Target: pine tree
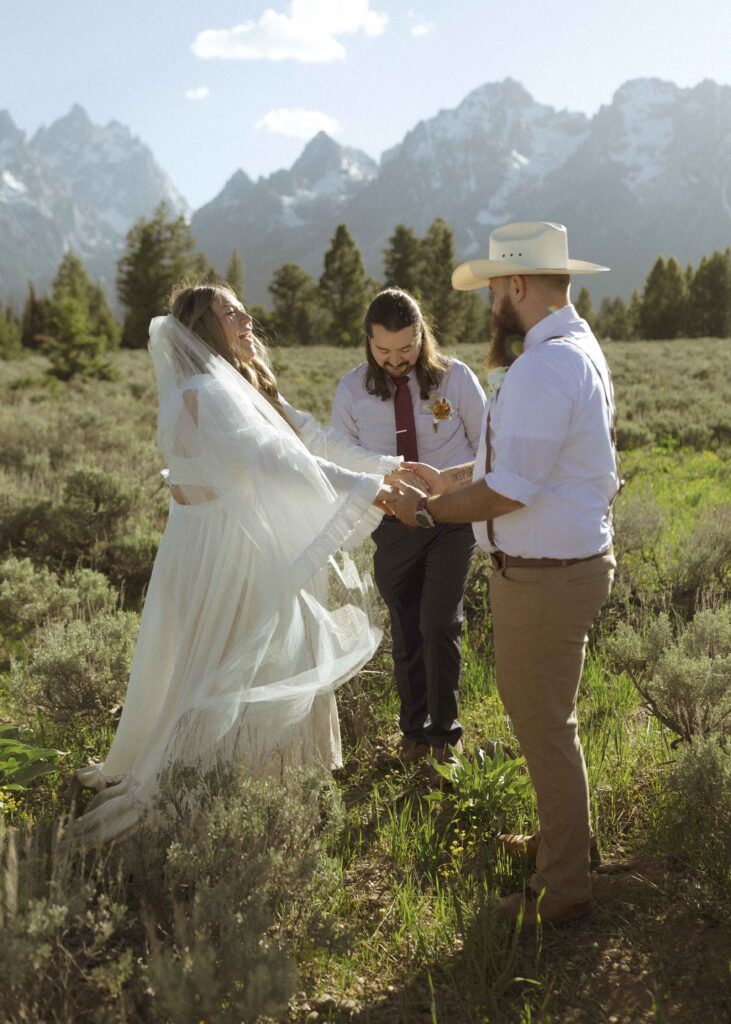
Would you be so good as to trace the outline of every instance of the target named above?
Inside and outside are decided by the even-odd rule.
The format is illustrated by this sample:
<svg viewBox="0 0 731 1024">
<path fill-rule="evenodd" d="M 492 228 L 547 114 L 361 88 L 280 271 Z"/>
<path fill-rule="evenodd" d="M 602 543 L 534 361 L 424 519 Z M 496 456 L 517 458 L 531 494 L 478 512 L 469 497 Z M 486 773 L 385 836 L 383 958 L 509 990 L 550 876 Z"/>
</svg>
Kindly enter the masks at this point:
<svg viewBox="0 0 731 1024">
<path fill-rule="evenodd" d="M 400 287 L 409 292 L 418 299 L 421 285 L 422 243 L 412 229 L 402 224 L 398 224 L 388 242 L 388 246 L 384 251 L 385 287 Z"/>
<path fill-rule="evenodd" d="M 12 309 L 8 307 L 4 312 L 0 307 L 0 360 L 8 360 L 18 358 L 22 353 L 20 322 Z"/>
<path fill-rule="evenodd" d="M 629 312 L 623 299 L 619 296 L 614 299 L 606 298 L 602 300 L 595 324 L 594 330 L 598 337 L 616 340 L 626 340 L 632 336 L 629 320 Z"/>
<path fill-rule="evenodd" d="M 292 263 L 285 263 L 274 274 L 268 288 L 273 300 L 273 307 L 270 319 L 271 327 L 276 336 L 276 343 L 285 345 L 294 344 L 308 345 L 316 343 L 319 339 L 317 331 L 319 319 L 318 290 L 314 280 L 297 265 Z"/>
<path fill-rule="evenodd" d="M 688 334 L 693 337 L 731 337 L 731 248 L 724 252 L 716 251 L 710 256 L 702 259 L 692 280 L 688 304 Z"/>
<path fill-rule="evenodd" d="M 119 298 L 126 311 L 122 333 L 122 345 L 135 348 L 147 345 L 150 319 L 166 312 L 166 303 L 172 288 L 187 276 L 204 279 L 211 271 L 204 257 L 195 251 L 195 242 L 189 226 L 182 215 L 170 220 L 167 204 L 161 203 L 150 220 L 140 219 L 127 234 L 127 250 L 118 262 L 117 289 Z"/>
<path fill-rule="evenodd" d="M 49 300 L 45 297 L 37 297 L 33 282 L 28 282 L 28 294 L 24 306 L 21 319 L 21 340 L 24 347 L 32 349 L 39 349 L 42 343 L 40 339 L 48 333 L 49 315 Z"/>
<path fill-rule="evenodd" d="M 651 339 L 674 338 L 685 333 L 688 309 L 686 285 L 686 278 L 677 261 L 671 257 L 667 262 L 660 256 L 648 276 L 642 298 L 640 313 L 640 333 L 643 338 Z"/>
<path fill-rule="evenodd" d="M 108 304 L 103 290 L 98 283 L 92 283 L 81 260 L 73 252 L 69 251 L 62 258 L 53 281 L 51 305 L 55 304 L 63 297 L 73 297 L 85 307 L 91 333 L 106 339 L 106 347 L 110 349 L 118 347 L 120 336 L 120 328 Z"/>
<path fill-rule="evenodd" d="M 238 250 L 233 250 L 228 265 L 224 279 L 229 285 L 240 302 L 245 303 L 244 276 L 244 272 L 243 261 Z"/>
<path fill-rule="evenodd" d="M 592 296 L 586 287 L 582 287 L 574 305 L 579 316 L 587 322 L 593 330 L 596 319 L 596 315 L 593 308 Z"/>
<path fill-rule="evenodd" d="M 49 320 L 49 335 L 46 339 L 45 349 L 51 364 L 49 374 L 63 380 L 68 380 L 73 377 L 109 379 L 113 376 L 112 368 L 106 360 L 107 338 L 93 331 L 86 302 L 72 293 L 61 290 L 58 298 L 51 302 Z"/>
<path fill-rule="evenodd" d="M 437 218 L 432 224 L 422 242 L 422 254 L 423 258 L 421 280 L 422 305 L 432 320 L 438 340 L 446 347 L 466 340 L 466 334 L 475 332 L 476 314 L 475 296 L 469 292 L 460 292 L 452 288 L 451 277 L 455 264 L 453 231 L 442 218 Z"/>
<path fill-rule="evenodd" d="M 638 290 L 634 289 L 632 293 L 630 303 L 627 312 L 627 340 L 637 340 L 640 336 L 640 325 L 642 302 Z"/>
<path fill-rule="evenodd" d="M 457 316 L 457 293 L 451 286 L 451 274 L 455 263 L 453 234 L 448 224 L 442 218 L 437 218 L 431 225 L 422 242 L 422 271 L 421 286 L 424 308 L 431 318 L 437 336 L 441 342 L 452 336 L 459 325 L 454 323 Z"/>
<path fill-rule="evenodd" d="M 328 339 L 333 343 L 340 346 L 358 345 L 362 335 L 362 323 L 368 296 L 368 281 L 363 266 L 361 255 L 345 225 L 341 224 L 337 228 L 324 259 L 324 269 L 319 282 L 320 301 L 326 318 Z"/>
<path fill-rule="evenodd" d="M 484 344 L 489 337 L 489 327 L 490 313 L 488 309 L 488 326 L 485 330 L 486 316 L 486 304 L 475 289 L 469 292 L 457 293 L 460 306 L 460 333 L 459 338 L 453 338 L 452 343 L 457 342 L 464 344 Z"/>
<path fill-rule="evenodd" d="M 93 332 L 107 338 L 107 349 L 114 349 L 118 347 L 121 339 L 121 328 L 109 306 L 103 288 L 97 283 L 91 283 L 88 292 L 88 310 L 90 325 Z"/>
</svg>

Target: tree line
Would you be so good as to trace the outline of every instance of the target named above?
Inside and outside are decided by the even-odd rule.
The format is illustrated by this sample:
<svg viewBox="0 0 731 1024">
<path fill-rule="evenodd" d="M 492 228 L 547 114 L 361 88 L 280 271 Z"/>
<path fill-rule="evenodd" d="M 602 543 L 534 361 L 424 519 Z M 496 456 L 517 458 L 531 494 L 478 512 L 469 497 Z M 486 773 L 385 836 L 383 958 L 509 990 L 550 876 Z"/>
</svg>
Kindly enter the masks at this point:
<svg viewBox="0 0 731 1024">
<path fill-rule="evenodd" d="M 645 339 L 650 340 L 690 337 L 731 337 L 731 247 L 702 258 L 697 268 L 689 263 L 684 271 L 675 258 L 658 257 L 647 278 L 642 294 L 635 290 L 628 305 L 621 297 L 602 299 L 598 312 L 594 310 L 590 293 L 583 287 L 574 303 L 580 315 L 587 320 L 599 338 L 621 340 Z"/>
<path fill-rule="evenodd" d="M 234 250 L 223 275 L 199 252 L 185 217 L 173 217 L 162 203 L 151 218 L 141 218 L 130 230 L 117 269 L 116 291 L 124 312 L 122 326 L 116 321 L 100 284 L 91 281 L 79 257 L 68 251 L 61 261 L 49 295 L 37 295 L 32 282 L 20 317 L 9 307 L 0 310 L 0 358 L 14 358 L 25 349 L 42 349 L 51 361 L 51 373 L 61 379 L 79 376 L 104 377 L 113 373 L 106 354 L 120 345 L 137 349 L 146 346 L 150 319 L 165 312 L 170 289 L 180 280 L 227 281 L 241 301 L 246 302 L 244 268 L 240 254 Z M 451 286 L 451 273 L 455 263 L 453 231 L 443 219 L 437 218 L 421 238 L 407 225 L 397 224 L 384 250 L 384 280 L 377 283 L 366 273 L 360 252 L 344 223 L 336 227 L 317 280 L 291 261 L 276 269 L 268 286 L 270 306 L 248 307 L 268 341 L 281 345 L 331 344 L 348 347 L 361 344 L 363 313 L 374 293 L 382 286 L 399 286 L 416 295 L 443 345 L 484 342 L 490 331 L 490 309 L 479 292 L 456 292 Z M 587 288 L 581 288 L 574 305 L 600 338 L 617 339 L 731 336 L 731 252 L 730 248 L 703 258 L 698 267 L 682 270 L 675 259 L 659 258 L 649 273 L 642 293 L 635 291 L 627 304 L 622 297 L 604 298 L 596 311 Z"/>
</svg>

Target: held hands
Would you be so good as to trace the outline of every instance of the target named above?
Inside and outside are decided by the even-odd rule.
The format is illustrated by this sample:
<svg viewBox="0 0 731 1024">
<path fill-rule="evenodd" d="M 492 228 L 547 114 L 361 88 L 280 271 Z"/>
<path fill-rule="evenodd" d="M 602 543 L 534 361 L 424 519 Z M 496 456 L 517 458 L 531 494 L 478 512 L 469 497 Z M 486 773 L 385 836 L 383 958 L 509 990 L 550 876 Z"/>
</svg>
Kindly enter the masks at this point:
<svg viewBox="0 0 731 1024">
<path fill-rule="evenodd" d="M 434 495 L 443 493 L 446 488 L 446 482 L 441 472 L 430 465 L 423 463 L 404 462 L 395 473 L 396 477 L 403 476 L 404 482 Z M 406 474 L 418 477 L 418 483 L 408 478 Z"/>
<path fill-rule="evenodd" d="M 414 514 L 425 495 L 442 493 L 445 487 L 445 483 L 439 470 L 425 463 L 411 463 L 403 462 L 400 467 L 384 478 L 384 485 L 373 504 L 380 508 L 387 514 L 396 516 L 407 525 L 416 526 Z"/>
<path fill-rule="evenodd" d="M 395 496 L 391 496 L 388 501 L 389 506 L 393 515 L 397 516 L 400 521 L 410 526 L 417 526 L 415 513 L 420 506 L 425 496 L 425 491 L 411 486 L 404 482 L 399 481 Z"/>
<path fill-rule="evenodd" d="M 388 515 L 393 515 L 391 507 L 391 502 L 399 493 L 394 487 L 387 483 L 385 477 L 383 486 L 382 486 L 372 504 L 380 509 Z"/>
</svg>

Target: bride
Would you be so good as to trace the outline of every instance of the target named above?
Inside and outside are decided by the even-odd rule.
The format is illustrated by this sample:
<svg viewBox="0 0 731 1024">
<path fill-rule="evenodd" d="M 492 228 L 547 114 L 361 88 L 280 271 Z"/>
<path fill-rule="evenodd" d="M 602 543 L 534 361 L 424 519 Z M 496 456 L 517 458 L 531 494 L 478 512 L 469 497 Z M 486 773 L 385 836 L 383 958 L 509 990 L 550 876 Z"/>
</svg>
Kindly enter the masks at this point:
<svg viewBox="0 0 731 1024">
<path fill-rule="evenodd" d="M 366 452 L 281 399 L 263 346 L 253 334 L 251 318 L 227 286 L 201 285 L 181 289 L 173 296 L 170 315 L 152 320 L 149 347 L 156 373 L 159 400 L 158 441 L 167 462 L 171 496 L 169 517 L 151 575 L 120 725 L 105 761 L 78 770 L 78 781 L 99 791 L 73 830 L 83 841 L 106 842 L 130 834 L 154 799 L 162 769 L 173 763 L 206 766 L 221 758 L 242 760 L 254 770 L 271 770 L 283 764 L 341 764 L 340 738 L 334 690 L 373 656 L 381 637 L 372 610 L 370 578 L 361 578 L 351 557 L 337 550 L 356 547 L 377 525 L 391 490 L 383 477 L 397 469 L 401 459 Z"/>
</svg>

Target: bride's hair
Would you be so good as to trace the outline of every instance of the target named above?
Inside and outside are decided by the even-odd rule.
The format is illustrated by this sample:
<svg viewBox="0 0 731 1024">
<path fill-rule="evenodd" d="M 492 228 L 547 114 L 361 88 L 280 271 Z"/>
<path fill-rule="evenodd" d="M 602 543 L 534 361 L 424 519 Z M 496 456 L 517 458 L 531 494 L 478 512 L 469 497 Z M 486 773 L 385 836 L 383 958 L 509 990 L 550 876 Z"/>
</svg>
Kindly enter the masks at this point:
<svg viewBox="0 0 731 1024">
<path fill-rule="evenodd" d="M 247 361 L 228 343 L 219 319 L 212 305 L 217 295 L 227 292 L 235 296 L 234 288 L 223 282 L 208 284 L 191 284 L 184 282 L 174 288 L 170 296 L 169 307 L 172 315 L 201 338 L 209 347 L 233 366 L 239 373 L 269 401 L 295 432 L 299 433 L 282 406 L 280 401 L 276 378 L 270 364 L 268 351 L 264 343 L 254 334 L 255 356 Z"/>
</svg>

